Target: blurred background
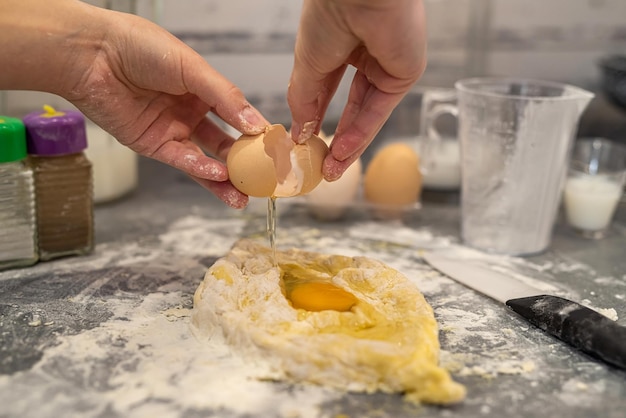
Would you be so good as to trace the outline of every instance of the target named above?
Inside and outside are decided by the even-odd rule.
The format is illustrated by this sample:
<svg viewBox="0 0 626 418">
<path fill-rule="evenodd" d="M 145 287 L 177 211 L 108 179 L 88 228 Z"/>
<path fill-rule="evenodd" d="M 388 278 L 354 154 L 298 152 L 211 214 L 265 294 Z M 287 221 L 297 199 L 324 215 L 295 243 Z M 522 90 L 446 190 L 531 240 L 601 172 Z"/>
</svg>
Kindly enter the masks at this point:
<svg viewBox="0 0 626 418">
<path fill-rule="evenodd" d="M 582 117 L 579 136 L 600 136 L 626 143 L 626 110 L 607 99 L 602 90 L 602 76 L 598 63 L 601 58 L 613 54 L 626 54 L 626 0 L 551 0 L 547 1 L 505 0 L 425 0 L 428 22 L 429 56 L 428 68 L 416 88 L 416 92 L 433 87 L 452 87 L 454 81 L 463 77 L 488 75 L 529 77 L 570 83 L 596 92 L 597 96 Z M 182 2 L 163 0 L 118 0 L 100 1 L 90 0 L 92 4 L 141 15 L 158 23 L 206 57 L 207 61 L 241 88 L 252 103 L 259 107 L 271 122 L 290 123 L 285 95 L 292 64 L 292 53 L 302 0 L 189 0 Z M 39 93 L 15 91 L 5 91 L 0 98 L 0 113 L 18 117 L 41 106 L 43 102 L 61 107 L 66 106 L 62 99 Z M 344 103 L 348 86 L 347 81 L 341 87 L 329 110 L 325 124 L 327 130 L 332 130 Z M 418 124 L 418 109 L 411 105 L 396 112 Z"/>
</svg>

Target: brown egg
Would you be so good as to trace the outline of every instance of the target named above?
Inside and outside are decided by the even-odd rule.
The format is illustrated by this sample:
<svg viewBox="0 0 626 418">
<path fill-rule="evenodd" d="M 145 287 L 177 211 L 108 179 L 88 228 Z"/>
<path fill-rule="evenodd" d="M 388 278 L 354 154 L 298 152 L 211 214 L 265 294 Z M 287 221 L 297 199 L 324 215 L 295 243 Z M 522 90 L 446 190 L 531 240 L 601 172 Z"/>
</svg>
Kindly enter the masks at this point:
<svg viewBox="0 0 626 418">
<path fill-rule="evenodd" d="M 382 148 L 373 158 L 367 168 L 364 179 L 364 196 L 367 201 L 374 204 L 377 208 L 375 212 L 378 216 L 383 218 L 396 217 L 401 214 L 403 210 L 419 201 L 422 185 L 422 180 L 419 168 L 419 158 L 417 154 L 409 145 L 402 143 L 393 143 Z"/>
<path fill-rule="evenodd" d="M 252 136 L 246 135 L 241 136 L 233 145 L 227 157 L 227 165 L 231 182 L 240 191 L 250 196 L 257 197 L 288 197 L 306 194 L 315 188 L 322 181 L 322 163 L 329 151 L 327 145 L 318 136 L 313 136 L 303 144 L 295 144 L 283 125 L 276 124 L 268 127 L 264 133 Z"/>
</svg>

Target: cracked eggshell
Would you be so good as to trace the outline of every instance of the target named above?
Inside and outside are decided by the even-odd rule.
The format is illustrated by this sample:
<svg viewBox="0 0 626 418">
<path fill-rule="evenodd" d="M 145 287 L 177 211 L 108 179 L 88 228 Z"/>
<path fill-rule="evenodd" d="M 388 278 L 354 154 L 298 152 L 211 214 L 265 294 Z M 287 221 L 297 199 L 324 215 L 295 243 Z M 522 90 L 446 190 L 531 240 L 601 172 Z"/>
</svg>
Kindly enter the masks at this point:
<svg viewBox="0 0 626 418">
<path fill-rule="evenodd" d="M 328 147 L 319 137 L 314 136 L 303 144 L 295 144 L 282 124 L 270 125 L 263 133 L 256 135 L 243 135 L 235 141 L 227 157 L 227 165 L 231 182 L 241 192 L 253 197 L 289 197 L 308 193 L 316 187 L 322 179 L 322 164 L 325 157 L 328 153 Z"/>
</svg>

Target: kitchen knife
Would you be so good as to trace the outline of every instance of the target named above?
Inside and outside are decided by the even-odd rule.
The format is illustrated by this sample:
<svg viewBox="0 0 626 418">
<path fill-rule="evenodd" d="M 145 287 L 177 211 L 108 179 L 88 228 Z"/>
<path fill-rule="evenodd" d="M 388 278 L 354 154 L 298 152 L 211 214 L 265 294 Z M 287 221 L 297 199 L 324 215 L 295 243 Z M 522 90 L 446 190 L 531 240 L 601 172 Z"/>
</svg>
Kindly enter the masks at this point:
<svg viewBox="0 0 626 418">
<path fill-rule="evenodd" d="M 572 301 L 553 295 L 546 295 L 540 290 L 515 278 L 480 265 L 470 260 L 456 259 L 432 252 L 425 252 L 421 257 L 433 268 L 468 287 L 505 304 L 532 324 L 578 349 L 613 366 L 626 370 L 626 327 L 620 325 L 603 315 L 589 308 Z"/>
</svg>

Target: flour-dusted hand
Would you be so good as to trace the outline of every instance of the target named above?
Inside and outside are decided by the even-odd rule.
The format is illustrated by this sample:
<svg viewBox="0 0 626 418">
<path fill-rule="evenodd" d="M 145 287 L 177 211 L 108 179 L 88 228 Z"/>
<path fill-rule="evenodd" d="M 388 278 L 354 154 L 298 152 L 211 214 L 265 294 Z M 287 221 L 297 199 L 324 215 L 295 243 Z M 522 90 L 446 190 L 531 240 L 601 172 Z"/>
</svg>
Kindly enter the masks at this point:
<svg viewBox="0 0 626 418">
<path fill-rule="evenodd" d="M 2 56 L 1 61 L 0 88 L 39 90 L 58 94 L 73 103 L 88 117 L 138 153 L 158 160 L 184 171 L 230 206 L 240 208 L 247 204 L 248 197 L 235 189 L 228 180 L 228 170 L 223 162 L 234 140 L 206 116 L 210 111 L 242 133 L 258 134 L 269 124 L 247 101 L 239 89 L 214 69 L 197 53 L 163 29 L 143 18 L 94 7 L 76 0 L 6 0 L 0 18 Z M 29 51 L 28 61 L 15 59 L 22 51 Z"/>
<path fill-rule="evenodd" d="M 296 142 L 304 142 L 311 134 L 319 132 L 322 119 L 348 65 L 354 66 L 357 71 L 352 82 L 348 100 L 336 130 L 329 155 L 324 163 L 324 174 L 327 180 L 335 180 L 358 158 L 373 139 L 396 106 L 424 71 L 426 63 L 426 41 L 424 8 L 421 0 L 304 0 L 302 14 L 296 42 L 294 66 L 288 90 L 288 99 L 292 114 L 292 136 Z"/>
</svg>

